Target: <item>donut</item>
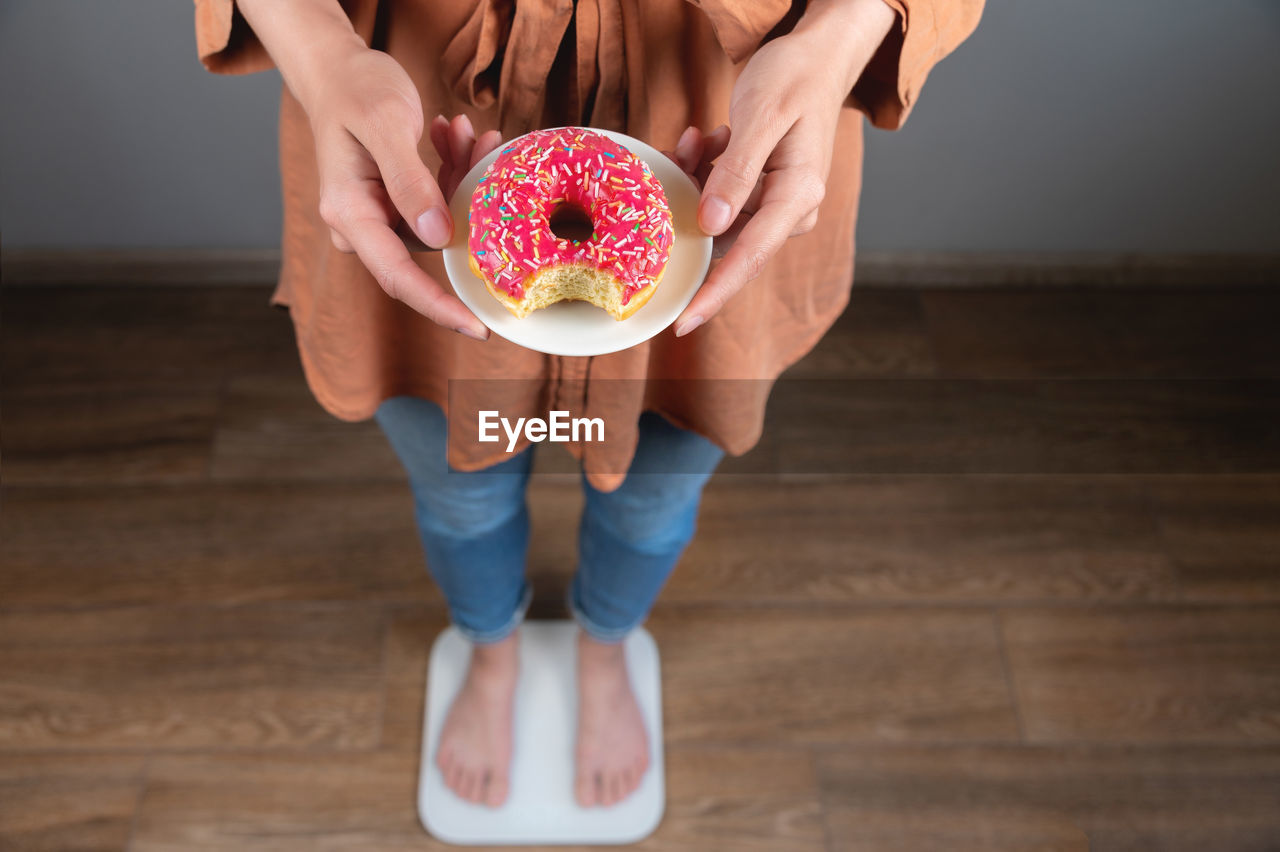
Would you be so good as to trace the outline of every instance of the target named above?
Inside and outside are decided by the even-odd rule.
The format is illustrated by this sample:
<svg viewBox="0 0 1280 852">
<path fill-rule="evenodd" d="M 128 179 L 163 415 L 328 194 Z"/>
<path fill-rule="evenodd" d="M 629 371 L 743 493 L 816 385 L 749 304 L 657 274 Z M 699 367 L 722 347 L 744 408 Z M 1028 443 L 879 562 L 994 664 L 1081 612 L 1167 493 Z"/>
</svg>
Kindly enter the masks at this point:
<svg viewBox="0 0 1280 852">
<path fill-rule="evenodd" d="M 568 127 L 530 132 L 503 148 L 475 188 L 471 198 L 468 243 L 471 269 L 485 284 L 491 295 L 518 318 L 562 300 L 585 300 L 607 311 L 618 321 L 628 318 L 652 297 L 666 267 L 674 237 L 671 212 L 660 182 L 645 162 L 608 137 L 585 127 Z"/>
</svg>

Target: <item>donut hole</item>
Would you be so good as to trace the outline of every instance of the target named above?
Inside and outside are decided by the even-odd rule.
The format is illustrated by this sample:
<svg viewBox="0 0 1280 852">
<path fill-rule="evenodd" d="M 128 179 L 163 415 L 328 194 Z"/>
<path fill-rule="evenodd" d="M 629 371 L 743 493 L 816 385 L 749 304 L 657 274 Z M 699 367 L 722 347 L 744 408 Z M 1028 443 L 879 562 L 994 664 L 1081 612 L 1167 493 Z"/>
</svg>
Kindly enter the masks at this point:
<svg viewBox="0 0 1280 852">
<path fill-rule="evenodd" d="M 552 211 L 549 217 L 549 225 L 552 232 L 557 238 L 567 240 L 573 243 L 578 244 L 589 241 L 594 235 L 594 227 L 591 217 L 585 209 L 578 205 L 571 202 L 563 202 Z"/>
</svg>

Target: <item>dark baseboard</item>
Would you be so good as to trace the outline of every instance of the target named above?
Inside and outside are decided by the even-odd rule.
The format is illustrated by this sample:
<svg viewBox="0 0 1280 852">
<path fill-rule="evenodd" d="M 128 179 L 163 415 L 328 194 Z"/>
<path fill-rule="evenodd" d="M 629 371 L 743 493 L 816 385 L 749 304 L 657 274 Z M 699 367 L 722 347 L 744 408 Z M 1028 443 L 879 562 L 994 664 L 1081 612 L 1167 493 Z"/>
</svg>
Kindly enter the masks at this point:
<svg viewBox="0 0 1280 852">
<path fill-rule="evenodd" d="M 159 249 L 81 250 L 20 249 L 4 251 L 0 261 L 0 272 L 6 285 L 136 285 L 159 286 L 225 285 L 263 285 L 273 283 L 278 277 L 280 253 L 277 249 Z"/>
<path fill-rule="evenodd" d="M 931 253 L 866 251 L 858 255 L 854 281 L 863 286 L 918 289 L 960 287 L 1004 288 L 1085 287 L 1144 287 L 1167 288 L 1219 286 L 1251 287 L 1280 285 L 1280 254 L 1216 254 L 1020 253 Z"/>
<path fill-rule="evenodd" d="M 1141 287 L 1272 286 L 1280 283 L 1280 254 L 1184 254 L 949 253 L 865 251 L 859 254 L 855 278 L 858 286 L 882 288 L 944 288 Z M 88 284 L 168 286 L 211 285 L 268 285 L 277 279 L 280 252 L 272 249 L 178 249 L 72 250 L 20 249 L 4 252 L 0 260 L 0 274 L 7 285 Z"/>
</svg>

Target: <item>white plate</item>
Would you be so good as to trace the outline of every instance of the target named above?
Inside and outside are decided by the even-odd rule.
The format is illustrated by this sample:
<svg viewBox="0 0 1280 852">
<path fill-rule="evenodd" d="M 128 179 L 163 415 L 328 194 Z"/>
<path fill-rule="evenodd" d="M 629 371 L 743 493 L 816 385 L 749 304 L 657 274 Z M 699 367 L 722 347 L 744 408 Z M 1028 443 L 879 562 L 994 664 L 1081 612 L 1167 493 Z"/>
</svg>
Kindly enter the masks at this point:
<svg viewBox="0 0 1280 852">
<path fill-rule="evenodd" d="M 698 188 L 679 166 L 652 146 L 619 132 L 596 130 L 634 153 L 647 163 L 663 186 L 672 213 L 675 236 L 666 270 L 651 299 L 626 320 L 618 321 L 602 309 L 583 301 L 561 302 L 535 311 L 523 319 L 517 319 L 488 292 L 483 281 L 470 270 L 467 226 L 471 196 L 486 169 L 513 140 L 504 143 L 476 164 L 459 185 L 450 204 L 455 225 L 453 242 L 443 250 L 444 263 L 452 285 L 460 300 L 492 331 L 521 346 L 549 354 L 567 356 L 599 355 L 630 348 L 656 335 L 670 325 L 688 304 L 706 276 L 712 252 L 712 239 L 702 232 L 697 222 Z"/>
</svg>

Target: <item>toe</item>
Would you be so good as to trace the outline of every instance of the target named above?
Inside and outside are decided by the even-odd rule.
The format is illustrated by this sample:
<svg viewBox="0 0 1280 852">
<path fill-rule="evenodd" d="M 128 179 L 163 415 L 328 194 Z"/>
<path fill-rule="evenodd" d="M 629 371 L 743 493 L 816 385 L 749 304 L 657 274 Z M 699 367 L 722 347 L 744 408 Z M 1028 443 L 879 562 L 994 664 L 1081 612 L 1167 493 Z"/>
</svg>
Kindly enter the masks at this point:
<svg viewBox="0 0 1280 852">
<path fill-rule="evenodd" d="M 601 803 L 606 807 L 613 805 L 616 800 L 616 791 L 614 787 L 612 773 L 603 773 L 601 777 Z"/>
<path fill-rule="evenodd" d="M 436 757 L 436 764 L 442 773 L 447 777 L 449 770 L 452 765 L 452 759 L 453 757 L 451 749 L 441 747 L 437 752 Z"/>
<path fill-rule="evenodd" d="M 608 774 L 600 773 L 597 784 L 597 803 L 603 807 L 607 807 L 613 804 L 612 793 L 610 787 Z"/>
<path fill-rule="evenodd" d="M 628 795 L 636 789 L 637 785 L 634 769 L 631 767 L 625 767 L 620 773 L 623 796 Z"/>
<path fill-rule="evenodd" d="M 474 802 L 478 800 L 479 773 L 474 769 L 468 769 L 464 774 L 462 782 L 463 796 L 468 801 Z"/>
<path fill-rule="evenodd" d="M 594 800 L 598 804 L 603 805 L 607 805 L 606 799 L 607 789 L 603 773 L 599 771 L 593 771 Z"/>
<path fill-rule="evenodd" d="M 611 803 L 616 803 L 621 802 L 626 797 L 629 792 L 624 777 L 620 771 L 615 770 L 611 773 L 609 782 L 611 794 Z"/>
<path fill-rule="evenodd" d="M 499 773 L 491 773 L 486 787 L 485 802 L 492 807 L 498 807 L 504 803 L 508 794 L 508 780 L 505 774 Z"/>
<path fill-rule="evenodd" d="M 446 786 L 457 795 L 461 795 L 461 779 L 463 768 L 459 762 L 455 761 L 451 764 L 445 778 Z"/>
<path fill-rule="evenodd" d="M 576 772 L 575 789 L 575 798 L 580 806 L 589 807 L 595 804 L 595 795 L 594 774 L 590 769 L 580 766 Z"/>
</svg>

